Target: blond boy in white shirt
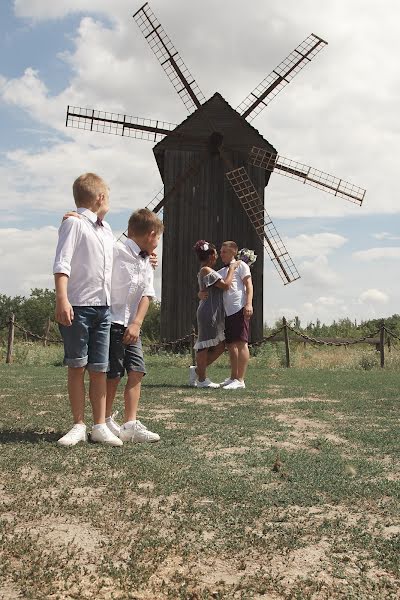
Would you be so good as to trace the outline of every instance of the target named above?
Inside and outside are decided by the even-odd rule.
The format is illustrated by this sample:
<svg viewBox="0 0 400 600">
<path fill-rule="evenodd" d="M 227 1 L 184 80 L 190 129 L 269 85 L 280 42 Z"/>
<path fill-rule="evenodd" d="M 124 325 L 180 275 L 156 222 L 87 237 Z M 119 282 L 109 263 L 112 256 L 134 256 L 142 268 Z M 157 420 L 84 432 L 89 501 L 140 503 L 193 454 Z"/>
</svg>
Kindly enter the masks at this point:
<svg viewBox="0 0 400 600">
<path fill-rule="evenodd" d="M 71 430 L 57 441 L 60 446 L 73 446 L 80 442 L 87 442 L 86 426 L 84 422 L 85 392 L 84 376 L 87 368 L 90 378 L 89 397 L 91 402 L 93 415 L 92 441 L 117 446 L 122 446 L 121 440 L 111 432 L 105 423 L 106 393 L 106 373 L 108 366 L 108 353 L 110 329 L 110 318 L 111 280 L 114 242 L 111 227 L 103 220 L 109 208 L 109 190 L 103 179 L 93 173 L 87 173 L 77 178 L 73 185 L 73 193 L 80 219 L 70 217 L 63 221 L 59 230 L 59 237 L 53 269 L 56 293 L 56 317 L 64 343 L 65 363 L 68 367 L 68 392 L 74 424 Z"/>
<path fill-rule="evenodd" d="M 131 215 L 128 225 L 128 237 L 123 244 L 115 244 L 111 292 L 111 330 L 109 360 L 110 364 L 107 376 L 107 394 L 106 419 L 107 425 L 114 434 L 118 435 L 123 442 L 155 442 L 160 439 L 159 435 L 148 430 L 137 418 L 137 411 L 140 398 L 142 378 L 146 372 L 140 335 L 140 330 L 151 300 L 155 295 L 153 284 L 153 269 L 148 258 L 157 247 L 164 225 L 151 210 L 141 208 Z M 119 383 L 126 371 L 127 381 L 124 391 L 125 412 L 123 424 L 120 428 L 111 416 L 113 403 Z"/>
</svg>

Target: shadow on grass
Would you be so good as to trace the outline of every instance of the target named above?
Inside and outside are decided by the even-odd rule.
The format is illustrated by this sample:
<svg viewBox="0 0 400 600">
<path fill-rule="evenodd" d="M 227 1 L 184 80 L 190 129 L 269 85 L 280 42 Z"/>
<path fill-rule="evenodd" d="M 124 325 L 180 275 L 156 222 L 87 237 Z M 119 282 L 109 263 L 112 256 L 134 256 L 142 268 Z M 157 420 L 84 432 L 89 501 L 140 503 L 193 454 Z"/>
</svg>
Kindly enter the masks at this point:
<svg viewBox="0 0 400 600">
<path fill-rule="evenodd" d="M 193 386 L 189 386 L 188 384 L 168 384 L 164 383 L 154 384 L 148 384 L 144 383 L 142 387 L 149 388 L 161 389 L 163 388 L 184 389 L 193 389 Z"/>
<path fill-rule="evenodd" d="M 46 442 L 53 443 L 57 441 L 63 434 L 62 432 L 41 432 L 29 430 L 2 430 L 0 433 L 0 444 L 25 443 L 34 443 Z"/>
</svg>

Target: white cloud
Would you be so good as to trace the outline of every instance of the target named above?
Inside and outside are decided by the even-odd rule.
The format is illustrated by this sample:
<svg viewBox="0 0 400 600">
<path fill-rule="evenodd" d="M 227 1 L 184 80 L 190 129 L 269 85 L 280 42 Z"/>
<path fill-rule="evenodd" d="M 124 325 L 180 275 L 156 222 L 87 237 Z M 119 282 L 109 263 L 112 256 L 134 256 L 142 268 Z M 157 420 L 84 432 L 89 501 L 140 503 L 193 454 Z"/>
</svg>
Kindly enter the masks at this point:
<svg viewBox="0 0 400 600">
<path fill-rule="evenodd" d="M 387 294 L 379 290 L 371 288 L 365 291 L 360 294 L 359 299 L 361 303 L 384 304 L 388 302 L 389 298 Z"/>
<path fill-rule="evenodd" d="M 327 289 L 337 286 L 340 282 L 340 278 L 336 272 L 329 266 L 326 256 L 320 255 L 313 260 L 304 262 L 300 264 L 299 268 L 302 278 L 303 285 L 308 288 Z"/>
<path fill-rule="evenodd" d="M 0 269 L 1 293 L 9 295 L 29 295 L 31 288 L 42 287 L 53 288 L 52 264 L 54 257 L 58 230 L 54 227 L 44 227 L 37 229 L 24 230 L 15 228 L 4 228 L 0 230 L 0 254 L 1 258 Z"/>
<path fill-rule="evenodd" d="M 372 237 L 379 240 L 400 240 L 400 236 L 396 236 L 388 232 L 378 232 L 380 233 L 376 233 L 372 234 Z"/>
<path fill-rule="evenodd" d="M 290 248 L 290 253 L 292 257 L 311 257 L 324 256 L 328 254 L 333 250 L 341 247 L 347 242 L 346 238 L 340 235 L 331 233 L 319 233 L 310 235 L 306 234 L 302 234 L 294 238 L 286 238 L 285 241 L 287 248 Z"/>
<path fill-rule="evenodd" d="M 367 250 L 358 251 L 353 253 L 353 257 L 358 260 L 365 261 L 371 261 L 393 259 L 400 259 L 400 247 L 383 247 L 379 248 L 377 247 L 375 248 L 371 248 Z"/>
</svg>

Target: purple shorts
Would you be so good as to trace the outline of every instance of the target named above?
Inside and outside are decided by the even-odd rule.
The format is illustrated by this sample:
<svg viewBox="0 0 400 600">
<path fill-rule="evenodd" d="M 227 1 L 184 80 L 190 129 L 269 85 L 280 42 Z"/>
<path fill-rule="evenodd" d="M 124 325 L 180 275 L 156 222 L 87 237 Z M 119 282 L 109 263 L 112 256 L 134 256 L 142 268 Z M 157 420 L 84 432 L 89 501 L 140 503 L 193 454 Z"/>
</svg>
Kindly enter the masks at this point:
<svg viewBox="0 0 400 600">
<path fill-rule="evenodd" d="M 243 308 L 238 312 L 233 314 L 225 317 L 225 340 L 227 344 L 240 341 L 248 343 L 249 341 L 250 320 L 244 318 L 244 310 Z"/>
</svg>

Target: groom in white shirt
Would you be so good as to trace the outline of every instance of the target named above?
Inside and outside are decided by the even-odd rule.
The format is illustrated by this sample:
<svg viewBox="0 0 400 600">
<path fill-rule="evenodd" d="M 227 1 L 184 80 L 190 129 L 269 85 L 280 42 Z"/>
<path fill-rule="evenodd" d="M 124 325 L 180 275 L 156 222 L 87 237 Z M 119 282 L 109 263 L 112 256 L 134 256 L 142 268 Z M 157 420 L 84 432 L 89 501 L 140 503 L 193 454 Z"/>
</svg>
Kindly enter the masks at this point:
<svg viewBox="0 0 400 600">
<path fill-rule="evenodd" d="M 250 320 L 253 314 L 253 285 L 249 266 L 241 260 L 239 266 L 235 271 L 232 283 L 228 290 L 224 291 L 223 296 L 225 312 L 225 336 L 230 358 L 231 374 L 221 385 L 224 389 L 238 389 L 245 388 L 244 380 L 250 356 L 248 346 L 249 338 Z M 232 241 L 224 241 L 220 250 L 221 259 L 225 265 L 219 272 L 225 279 L 230 262 L 234 260 L 238 250 L 237 244 Z"/>
</svg>

